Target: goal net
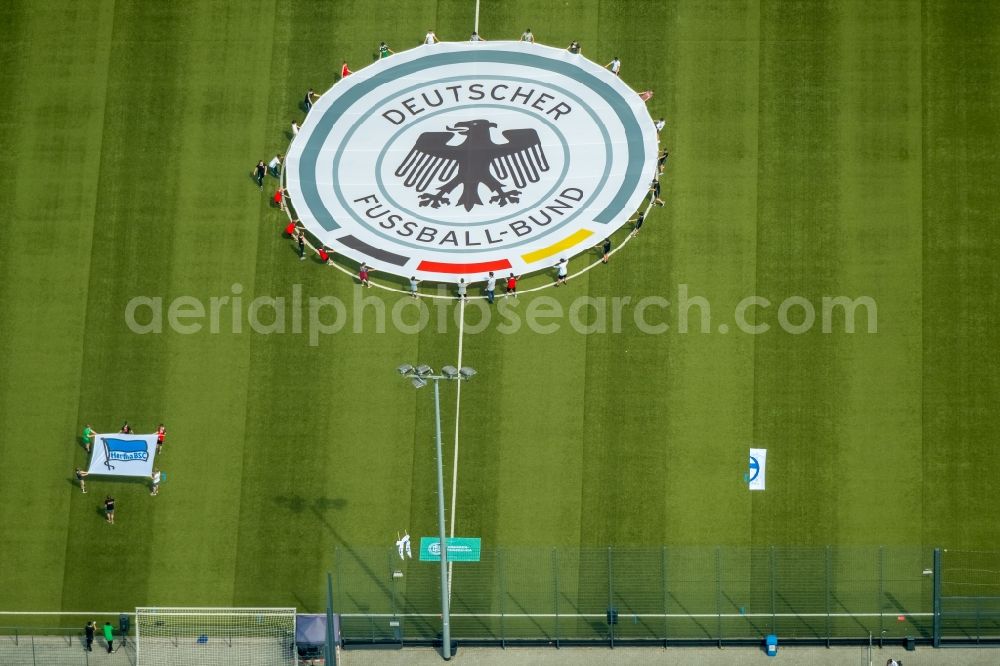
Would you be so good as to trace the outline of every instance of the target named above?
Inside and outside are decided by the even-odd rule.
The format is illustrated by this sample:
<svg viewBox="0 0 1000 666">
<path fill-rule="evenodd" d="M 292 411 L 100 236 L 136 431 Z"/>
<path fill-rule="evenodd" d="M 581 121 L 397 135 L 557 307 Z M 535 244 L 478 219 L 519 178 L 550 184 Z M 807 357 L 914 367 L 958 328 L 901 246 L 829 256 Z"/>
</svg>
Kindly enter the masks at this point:
<svg viewBox="0 0 1000 666">
<path fill-rule="evenodd" d="M 298 664 L 295 647 L 296 610 L 292 608 L 159 608 L 144 607 L 136 609 L 135 636 L 137 666 L 236 666 L 292 665 Z"/>
</svg>

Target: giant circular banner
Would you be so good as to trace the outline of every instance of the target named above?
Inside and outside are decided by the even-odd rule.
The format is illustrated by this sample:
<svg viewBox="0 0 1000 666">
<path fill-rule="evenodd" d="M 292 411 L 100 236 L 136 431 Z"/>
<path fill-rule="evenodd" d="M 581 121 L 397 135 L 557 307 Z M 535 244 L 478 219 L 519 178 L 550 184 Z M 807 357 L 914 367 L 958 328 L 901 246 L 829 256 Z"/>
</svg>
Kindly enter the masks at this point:
<svg viewBox="0 0 1000 666">
<path fill-rule="evenodd" d="M 488 271 L 521 274 L 545 268 L 595 245 L 623 224 L 640 205 L 655 171 L 657 136 L 643 100 L 616 76 L 579 55 L 548 47 L 515 42 L 429 44 L 380 60 L 338 82 L 315 103 L 293 143 L 286 160 L 286 188 L 300 220 L 320 242 L 355 260 L 399 276 L 450 282 L 478 280 Z"/>
</svg>

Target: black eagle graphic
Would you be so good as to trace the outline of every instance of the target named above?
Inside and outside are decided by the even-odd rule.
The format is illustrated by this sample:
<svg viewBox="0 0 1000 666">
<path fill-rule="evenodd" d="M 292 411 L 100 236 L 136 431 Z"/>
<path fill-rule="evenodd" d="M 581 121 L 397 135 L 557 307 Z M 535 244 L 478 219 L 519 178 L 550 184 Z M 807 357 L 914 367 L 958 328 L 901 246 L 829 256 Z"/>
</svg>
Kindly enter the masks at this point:
<svg viewBox="0 0 1000 666">
<path fill-rule="evenodd" d="M 490 135 L 490 129 L 498 126 L 489 120 L 478 119 L 454 123 L 455 127 L 446 127 L 446 132 L 425 132 L 420 135 L 412 148 L 396 170 L 394 175 L 404 179 L 404 185 L 415 189 L 420 194 L 419 205 L 436 208 L 451 202 L 446 196 L 461 184 L 462 193 L 456 204 L 470 211 L 477 205 L 484 205 L 478 193 L 479 184 L 484 184 L 495 194 L 488 201 L 502 206 L 520 201 L 521 189 L 504 190 L 502 181 L 511 180 L 516 188 L 523 188 L 528 183 L 539 182 L 541 172 L 548 171 L 549 166 L 537 132 L 533 129 L 514 129 L 501 132 L 507 143 L 495 144 Z M 424 191 L 435 182 L 435 177 L 442 183 L 434 194 Z M 458 134 L 465 136 L 465 141 L 457 145 L 447 145 Z"/>
</svg>

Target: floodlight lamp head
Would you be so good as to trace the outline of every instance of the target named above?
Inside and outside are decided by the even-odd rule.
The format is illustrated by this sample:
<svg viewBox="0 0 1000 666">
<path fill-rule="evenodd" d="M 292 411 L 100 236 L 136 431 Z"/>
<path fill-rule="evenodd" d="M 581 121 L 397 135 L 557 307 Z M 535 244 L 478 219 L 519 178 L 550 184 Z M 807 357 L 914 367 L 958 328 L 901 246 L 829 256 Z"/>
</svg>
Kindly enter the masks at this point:
<svg viewBox="0 0 1000 666">
<path fill-rule="evenodd" d="M 462 378 L 467 380 L 470 379 L 478 373 L 475 369 L 466 366 L 461 368 L 459 372 Z"/>
<path fill-rule="evenodd" d="M 449 365 L 442 367 L 442 373 L 451 380 L 459 376 L 459 371 L 456 367 Z"/>
<path fill-rule="evenodd" d="M 412 377 L 411 382 L 414 387 L 418 389 L 422 388 L 427 385 L 427 381 L 419 377 Z"/>
<path fill-rule="evenodd" d="M 416 368 L 416 373 L 420 376 L 425 376 L 433 374 L 434 371 L 429 365 L 423 364 Z"/>
<path fill-rule="evenodd" d="M 406 375 L 413 371 L 413 366 L 409 364 L 404 364 L 397 367 L 397 372 L 401 375 Z"/>
</svg>

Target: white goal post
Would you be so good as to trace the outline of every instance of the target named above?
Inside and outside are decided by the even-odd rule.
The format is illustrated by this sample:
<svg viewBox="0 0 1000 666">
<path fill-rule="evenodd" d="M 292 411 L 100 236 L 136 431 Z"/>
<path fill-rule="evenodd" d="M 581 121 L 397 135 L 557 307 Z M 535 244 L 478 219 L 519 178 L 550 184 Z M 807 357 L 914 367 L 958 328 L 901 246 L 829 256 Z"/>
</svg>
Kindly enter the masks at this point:
<svg viewBox="0 0 1000 666">
<path fill-rule="evenodd" d="M 137 666 L 266 666 L 294 666 L 298 664 L 295 642 L 296 608 L 252 608 L 138 607 L 135 616 L 135 641 Z"/>
</svg>

